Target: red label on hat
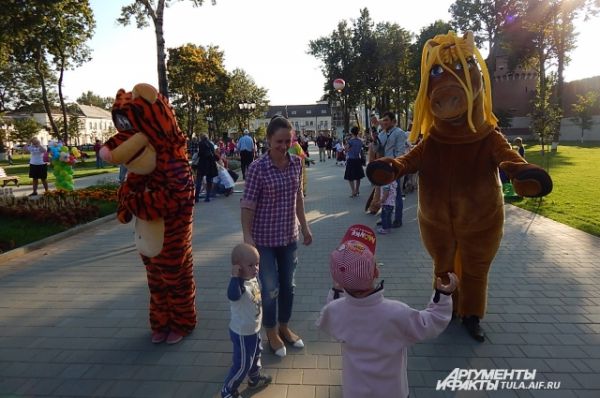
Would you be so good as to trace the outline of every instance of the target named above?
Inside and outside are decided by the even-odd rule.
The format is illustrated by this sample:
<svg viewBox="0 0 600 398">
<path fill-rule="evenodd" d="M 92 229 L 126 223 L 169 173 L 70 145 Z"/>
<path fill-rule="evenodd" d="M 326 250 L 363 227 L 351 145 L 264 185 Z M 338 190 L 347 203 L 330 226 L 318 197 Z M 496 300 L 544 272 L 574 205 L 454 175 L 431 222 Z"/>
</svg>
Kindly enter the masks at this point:
<svg viewBox="0 0 600 398">
<path fill-rule="evenodd" d="M 342 244 L 352 240 L 357 241 L 365 245 L 373 255 L 375 254 L 376 242 L 376 236 L 373 230 L 367 226 L 359 224 L 356 224 L 349 227 L 347 231 L 342 240 Z"/>
</svg>

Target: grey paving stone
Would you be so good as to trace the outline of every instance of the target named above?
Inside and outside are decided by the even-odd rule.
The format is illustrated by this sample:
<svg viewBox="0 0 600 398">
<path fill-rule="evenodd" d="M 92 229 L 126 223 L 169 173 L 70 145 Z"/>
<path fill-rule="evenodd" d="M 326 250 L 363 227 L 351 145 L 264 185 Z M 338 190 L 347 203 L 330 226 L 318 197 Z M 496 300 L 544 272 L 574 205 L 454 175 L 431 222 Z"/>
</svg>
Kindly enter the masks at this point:
<svg viewBox="0 0 600 398">
<path fill-rule="evenodd" d="M 111 221 L 0 266 L 0 394 L 19 394 L 25 396 L 99 396 L 122 397 L 142 396 L 215 397 L 230 366 L 232 349 L 228 334 L 229 312 L 225 291 L 228 281 L 229 252 L 234 242 L 242 241 L 239 223 L 239 194 L 196 206 L 193 247 L 197 288 L 198 326 L 179 346 L 151 345 L 147 317 L 148 291 L 142 264 L 132 245 L 132 226 Z M 595 276 L 600 266 L 596 260 L 600 239 L 510 206 L 506 206 L 505 234 L 489 277 L 488 312 L 482 323 L 490 339 L 481 345 L 469 339 L 459 321 L 453 321 L 439 338 L 410 347 L 408 360 L 411 397 L 479 396 L 502 397 L 597 397 L 600 363 L 600 290 Z M 299 247 L 299 265 L 296 275 L 296 304 L 290 325 L 302 336 L 306 344 L 305 350 L 291 350 L 287 358 L 278 359 L 265 350 L 262 361 L 266 372 L 274 374 L 275 384 L 252 396 L 281 398 L 289 396 L 341 397 L 341 347 L 313 325 L 324 302 L 330 284 L 327 258 L 349 225 L 357 222 L 373 226 L 377 218 L 363 214 L 364 199 L 347 199 L 343 170 L 329 162 L 308 168 L 310 184 L 306 204 L 307 214 L 316 241 L 309 247 Z M 401 300 L 419 309 L 424 308 L 430 295 L 432 264 L 420 241 L 416 216 L 416 194 L 407 194 L 403 227 L 378 240 L 377 250 L 388 298 Z M 435 392 L 436 380 L 445 378 L 454 367 L 484 369 L 537 368 L 546 381 L 556 376 L 565 381 L 559 392 L 497 391 L 493 393 L 457 394 Z"/>
</svg>

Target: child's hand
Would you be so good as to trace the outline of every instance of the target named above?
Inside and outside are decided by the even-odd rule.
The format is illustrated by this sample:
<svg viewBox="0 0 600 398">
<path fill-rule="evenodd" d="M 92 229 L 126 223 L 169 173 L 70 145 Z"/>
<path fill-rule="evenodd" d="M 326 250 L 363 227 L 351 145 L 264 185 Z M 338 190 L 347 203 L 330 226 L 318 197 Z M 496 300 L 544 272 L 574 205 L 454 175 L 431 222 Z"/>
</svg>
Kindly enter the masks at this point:
<svg viewBox="0 0 600 398">
<path fill-rule="evenodd" d="M 236 264 L 234 264 L 232 265 L 231 276 L 234 277 L 240 277 L 241 275 L 241 266 Z"/>
<path fill-rule="evenodd" d="M 442 279 L 439 277 L 436 278 L 436 289 L 446 293 L 451 293 L 458 287 L 459 283 L 458 277 L 454 273 L 450 272 L 448 273 L 449 281 L 450 279 L 449 284 L 445 285 L 442 283 Z"/>
</svg>

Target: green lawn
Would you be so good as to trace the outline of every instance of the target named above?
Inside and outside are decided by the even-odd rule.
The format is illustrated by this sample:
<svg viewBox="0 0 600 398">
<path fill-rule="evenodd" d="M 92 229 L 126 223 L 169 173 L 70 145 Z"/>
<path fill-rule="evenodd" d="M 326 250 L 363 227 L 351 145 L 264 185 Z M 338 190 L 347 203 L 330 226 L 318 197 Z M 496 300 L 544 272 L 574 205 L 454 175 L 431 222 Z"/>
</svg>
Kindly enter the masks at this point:
<svg viewBox="0 0 600 398">
<path fill-rule="evenodd" d="M 525 145 L 527 161 L 544 167 L 549 173 L 553 180 L 553 192 L 541 200 L 537 199 L 522 199 L 511 201 L 514 205 L 526 209 L 596 236 L 600 236 L 600 142 L 582 144 L 570 143 L 560 143 L 558 151 L 554 153 L 546 152 L 544 156 L 541 155 L 541 145 Z"/>
<path fill-rule="evenodd" d="M 13 159 L 14 164 L 9 166 L 7 161 L 0 162 L 0 167 L 3 167 L 8 175 L 14 175 L 18 176 L 20 185 L 31 185 L 32 181 L 29 177 L 29 155 L 15 155 Z M 95 152 L 86 152 L 89 156 L 88 160 L 84 162 L 78 162 L 73 167 L 74 173 L 73 177 L 77 178 L 106 173 L 118 172 L 118 166 L 116 166 L 105 164 L 105 167 L 101 169 L 97 169 L 95 163 Z M 52 168 L 48 167 L 48 182 L 54 182 L 55 178 L 52 172 Z"/>
<path fill-rule="evenodd" d="M 10 249 L 10 247 L 3 248 L 2 245 L 12 241 L 15 247 L 19 247 L 42 239 L 66 230 L 72 228 L 54 223 L 41 223 L 27 218 L 4 216 L 0 216 L 0 224 L 2 227 L 0 230 L 0 253 L 4 250 Z M 99 217 L 103 217 L 107 215 L 115 213 L 117 205 L 116 202 L 110 202 L 98 200 L 92 200 L 91 203 L 99 207 L 100 212 Z"/>
</svg>

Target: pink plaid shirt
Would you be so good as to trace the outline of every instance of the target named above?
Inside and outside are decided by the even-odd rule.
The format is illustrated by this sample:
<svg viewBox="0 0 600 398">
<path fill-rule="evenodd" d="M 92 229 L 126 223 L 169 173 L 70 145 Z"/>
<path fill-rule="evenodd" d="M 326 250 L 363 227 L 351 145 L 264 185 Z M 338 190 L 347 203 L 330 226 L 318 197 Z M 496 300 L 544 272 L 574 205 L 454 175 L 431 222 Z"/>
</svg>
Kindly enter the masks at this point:
<svg viewBox="0 0 600 398">
<path fill-rule="evenodd" d="M 252 228 L 252 237 L 257 246 L 273 247 L 284 246 L 298 240 L 298 224 L 296 216 L 296 202 L 297 194 L 302 192 L 301 175 L 302 170 L 301 159 L 294 155 L 290 155 L 290 163 L 286 169 L 281 170 L 276 167 L 267 153 L 252 163 L 246 173 L 245 188 L 240 207 L 255 210 Z"/>
</svg>

